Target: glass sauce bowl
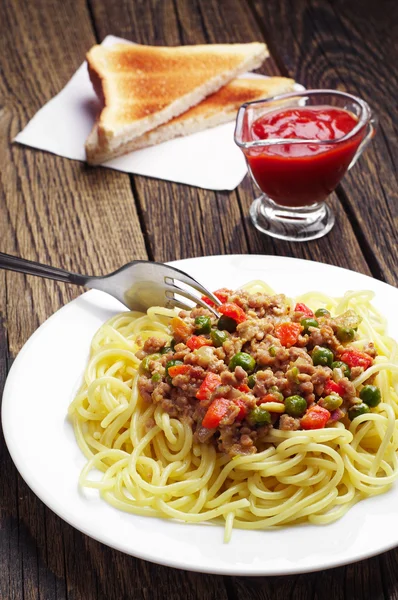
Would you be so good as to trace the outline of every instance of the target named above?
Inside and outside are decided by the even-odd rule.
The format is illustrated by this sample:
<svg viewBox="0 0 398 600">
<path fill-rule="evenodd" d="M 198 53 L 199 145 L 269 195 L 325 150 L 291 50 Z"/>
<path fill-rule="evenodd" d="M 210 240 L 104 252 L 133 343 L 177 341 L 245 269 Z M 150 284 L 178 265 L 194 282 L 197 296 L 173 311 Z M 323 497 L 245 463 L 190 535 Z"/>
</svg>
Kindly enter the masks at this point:
<svg viewBox="0 0 398 600">
<path fill-rule="evenodd" d="M 336 187 L 348 169 L 352 167 L 374 134 L 376 121 L 369 106 L 365 101 L 346 93 L 330 90 L 313 90 L 293 93 L 243 104 L 238 113 L 235 131 L 235 141 L 245 155 L 251 176 L 263 193 L 251 206 L 250 213 L 253 222 L 257 229 L 273 237 L 294 241 L 306 241 L 318 238 L 328 233 L 333 226 L 335 217 L 325 200 Z M 328 139 L 323 128 L 324 123 L 309 123 L 295 129 L 295 120 L 310 113 L 316 121 L 317 116 L 332 114 L 338 119 L 340 112 L 346 130 L 335 132 L 333 139 Z M 283 137 L 278 125 L 283 122 Z M 262 122 L 266 124 L 262 138 Z M 289 114 L 293 123 L 290 127 Z M 272 121 L 276 124 L 273 132 Z"/>
</svg>

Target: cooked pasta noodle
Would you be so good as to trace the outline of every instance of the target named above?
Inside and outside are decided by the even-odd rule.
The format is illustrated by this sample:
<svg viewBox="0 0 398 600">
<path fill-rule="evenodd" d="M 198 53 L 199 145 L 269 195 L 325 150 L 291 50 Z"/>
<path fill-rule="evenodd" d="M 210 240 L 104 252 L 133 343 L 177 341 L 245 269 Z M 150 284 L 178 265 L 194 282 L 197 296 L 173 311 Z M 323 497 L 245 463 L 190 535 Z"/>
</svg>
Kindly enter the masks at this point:
<svg viewBox="0 0 398 600">
<path fill-rule="evenodd" d="M 386 492 L 398 477 L 397 451 L 398 447 L 398 346 L 386 333 L 386 320 L 371 303 L 374 294 L 369 291 L 349 292 L 342 298 L 332 298 L 318 292 L 310 292 L 297 299 L 313 308 L 321 306 L 337 314 L 349 308 L 354 309 L 363 319 L 359 327 L 359 340 L 352 343 L 359 347 L 372 340 L 378 352 L 374 364 L 353 382 L 357 388 L 372 374 L 382 393 L 382 402 L 372 411 L 344 424 L 340 422 L 323 429 L 292 431 L 270 429 L 262 451 L 232 458 L 216 450 L 214 445 L 195 442 L 190 424 L 172 417 L 158 404 L 149 404 L 140 398 L 137 386 L 139 360 L 135 354 L 140 348 L 136 339 L 144 340 L 154 335 L 170 340 L 167 320 L 176 313 L 155 306 L 146 313 L 128 312 L 117 315 L 100 328 L 92 341 L 90 358 L 84 376 L 84 383 L 69 409 L 78 443 L 87 460 L 79 481 L 80 486 L 97 488 L 103 499 L 117 508 L 134 514 L 177 519 L 185 522 L 222 521 L 225 526 L 225 541 L 230 540 L 232 528 L 263 529 L 300 523 L 327 524 L 341 517 L 359 500 Z M 263 282 L 255 281 L 244 287 L 251 292 L 273 293 Z M 96 470 L 102 473 L 101 478 L 91 476 Z"/>
</svg>

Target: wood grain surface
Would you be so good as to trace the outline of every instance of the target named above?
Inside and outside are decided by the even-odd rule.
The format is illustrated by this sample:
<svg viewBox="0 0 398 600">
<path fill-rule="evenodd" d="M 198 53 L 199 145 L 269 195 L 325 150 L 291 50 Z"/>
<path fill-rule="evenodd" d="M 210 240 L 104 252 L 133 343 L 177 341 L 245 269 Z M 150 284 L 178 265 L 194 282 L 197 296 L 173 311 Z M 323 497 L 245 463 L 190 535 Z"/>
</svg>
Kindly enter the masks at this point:
<svg viewBox="0 0 398 600">
<path fill-rule="evenodd" d="M 87 0 L 3 0 L 0 7 L 0 250 L 81 272 L 104 274 L 137 257 L 162 261 L 204 255 L 243 253 L 293 256 L 351 268 L 397 285 L 398 198 L 396 189 L 397 127 L 394 113 L 398 86 L 393 74 L 397 63 L 398 7 L 392 0 L 178 0 Z M 164 45 L 266 41 L 272 53 L 261 72 L 291 76 L 308 87 L 329 87 L 350 91 L 367 99 L 381 119 L 374 142 L 330 200 L 337 215 L 336 226 L 327 237 L 301 245 L 274 240 L 258 233 L 249 222 L 248 209 L 256 191 L 248 178 L 233 192 L 217 192 L 96 168 L 11 143 L 14 136 L 46 101 L 60 91 L 83 60 L 86 51 L 109 33 L 147 44 Z M 178 571 L 130 557 L 99 544 L 67 525 L 41 503 L 17 474 L 0 433 L 0 600 L 91 600 L 158 599 L 276 600 L 293 599 L 358 600 L 398 598 L 398 555 L 396 550 L 354 565 L 313 574 L 272 578 L 221 577 Z M 73 287 L 0 270 L 0 393 L 13 359 L 29 336 L 50 314 L 82 291 Z"/>
</svg>

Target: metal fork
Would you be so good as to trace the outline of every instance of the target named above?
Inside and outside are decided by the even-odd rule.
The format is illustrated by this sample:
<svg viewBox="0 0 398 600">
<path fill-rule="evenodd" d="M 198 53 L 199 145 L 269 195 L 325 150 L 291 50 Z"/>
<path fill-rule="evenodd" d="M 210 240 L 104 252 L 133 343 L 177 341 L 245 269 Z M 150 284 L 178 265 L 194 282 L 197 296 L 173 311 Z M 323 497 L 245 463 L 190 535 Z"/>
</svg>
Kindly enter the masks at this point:
<svg viewBox="0 0 398 600">
<path fill-rule="evenodd" d="M 142 261 L 135 261 L 128 263 L 117 270 L 107 275 L 98 277 L 79 274 L 62 269 L 27 260 L 0 252 L 0 268 L 83 286 L 88 288 L 101 290 L 113 296 L 130 309 L 145 312 L 150 306 L 157 306 L 190 310 L 194 307 L 186 302 L 186 299 L 195 305 L 199 305 L 210 310 L 217 317 L 217 311 L 202 300 L 193 290 L 213 301 L 216 306 L 221 304 L 217 298 L 192 277 L 180 270 L 161 263 Z"/>
</svg>

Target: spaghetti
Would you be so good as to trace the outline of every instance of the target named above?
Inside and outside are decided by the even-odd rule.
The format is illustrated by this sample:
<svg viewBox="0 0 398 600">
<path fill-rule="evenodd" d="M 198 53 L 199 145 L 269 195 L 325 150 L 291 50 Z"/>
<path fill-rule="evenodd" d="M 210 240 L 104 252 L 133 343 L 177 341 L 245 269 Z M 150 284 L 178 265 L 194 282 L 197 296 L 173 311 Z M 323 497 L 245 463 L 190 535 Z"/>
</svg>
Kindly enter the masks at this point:
<svg viewBox="0 0 398 600">
<path fill-rule="evenodd" d="M 320 429 L 282 430 L 272 426 L 267 430 L 256 452 L 231 456 L 218 450 L 216 444 L 199 442 L 189 421 L 169 415 L 159 403 L 145 401 L 139 393 L 138 383 L 141 360 L 136 356 L 145 341 L 154 336 L 170 343 L 169 322 L 176 312 L 156 307 L 149 309 L 147 314 L 128 312 L 117 315 L 104 324 L 94 337 L 82 387 L 69 408 L 78 444 L 87 459 L 79 480 L 80 486 L 98 489 L 103 499 L 116 508 L 135 514 L 176 519 L 191 523 L 207 521 L 223 522 L 225 527 L 224 540 L 229 541 L 233 527 L 245 529 L 264 529 L 301 523 L 327 524 L 341 517 L 359 500 L 386 492 L 398 477 L 398 427 L 398 346 L 387 334 L 386 320 L 372 305 L 372 291 L 348 292 L 343 298 L 335 299 L 316 292 L 307 293 L 296 300 L 314 309 L 321 307 L 336 315 L 352 309 L 362 320 L 350 348 L 362 348 L 367 342 L 373 342 L 378 354 L 372 365 L 352 381 L 357 390 L 370 380 L 381 390 L 382 401 L 370 411 L 359 415 L 350 422 L 346 417 Z M 273 292 L 264 283 L 255 281 L 243 288 L 251 294 Z M 100 480 L 90 477 L 93 471 L 102 473 Z M 293 312 L 293 302 L 287 300 L 288 311 Z"/>
</svg>

